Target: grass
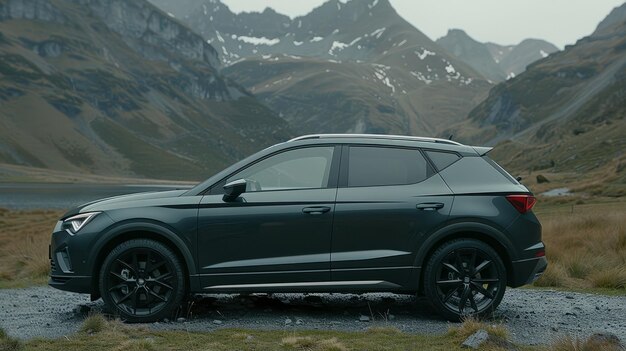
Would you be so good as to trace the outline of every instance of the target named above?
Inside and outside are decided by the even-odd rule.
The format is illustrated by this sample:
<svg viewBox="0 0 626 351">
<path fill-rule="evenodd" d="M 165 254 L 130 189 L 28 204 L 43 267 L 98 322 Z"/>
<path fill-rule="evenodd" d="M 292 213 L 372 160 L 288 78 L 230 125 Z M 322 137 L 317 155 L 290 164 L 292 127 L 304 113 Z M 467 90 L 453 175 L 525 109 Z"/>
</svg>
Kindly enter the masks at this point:
<svg viewBox="0 0 626 351">
<path fill-rule="evenodd" d="M 28 211 L 11 211 L 4 209 L 0 209 L 0 287 L 21 287 L 36 284 L 42 284 L 46 282 L 49 271 L 48 247 L 52 231 L 55 224 L 63 212 L 42 210 Z"/>
<path fill-rule="evenodd" d="M 319 331 L 221 329 L 209 332 L 192 332 L 183 330 L 169 331 L 153 330 L 146 326 L 126 325 L 117 320 L 108 320 L 102 315 L 92 315 L 85 320 L 78 333 L 53 340 L 37 339 L 22 342 L 8 336 L 0 328 L 0 351 L 29 351 L 34 350 L 59 351 L 88 349 L 92 351 L 109 350 L 161 351 L 172 350 L 201 351 L 245 350 L 349 351 L 354 350 L 426 350 L 443 351 L 466 350 L 460 346 L 469 336 L 481 329 L 487 331 L 489 338 L 479 349 L 487 351 L 516 350 L 559 351 L 573 351 L 620 350 L 619 340 L 594 337 L 584 340 L 567 337 L 557 339 L 549 345 L 537 346 L 517 345 L 510 342 L 508 329 L 500 324 L 489 324 L 473 319 L 465 320 L 462 324 L 451 326 L 447 332 L 442 334 L 416 334 L 403 332 L 395 328 L 385 327 L 374 327 L 361 331 L 346 332 L 329 330 Z"/>
<path fill-rule="evenodd" d="M 201 350 L 300 350 L 323 351 L 376 350 L 462 350 L 461 343 L 470 335 L 479 329 L 484 329 L 493 337 L 506 339 L 509 335 L 505 328 L 499 325 L 489 325 L 473 320 L 469 320 L 459 326 L 451 327 L 448 332 L 438 335 L 430 335 L 406 333 L 394 328 L 378 327 L 355 332 L 325 331 L 261 330 L 221 329 L 209 332 L 169 331 L 159 331 L 150 329 L 144 326 L 126 325 L 116 320 L 109 320 L 99 315 L 92 315 L 85 320 L 78 333 L 54 340 L 35 339 L 21 343 L 14 340 L 16 348 L 5 350 L 77 350 L 88 349 L 92 351 L 107 350 L 182 350 L 190 351 Z M 503 350 L 496 344 L 487 342 L 481 350 Z M 522 346 L 519 348 L 531 350 L 538 348 Z"/>
<path fill-rule="evenodd" d="M 537 212 L 543 226 L 543 239 L 547 247 L 546 252 L 550 264 L 545 273 L 534 285 L 542 287 L 553 287 L 580 290 L 611 291 L 622 294 L 626 294 L 626 213 L 623 202 L 617 202 L 608 207 L 600 204 L 587 206 L 565 204 L 561 206 L 555 205 L 548 205 L 545 213 Z"/>
<path fill-rule="evenodd" d="M 548 350 L 553 351 L 623 351 L 624 349 L 619 343 L 618 341 L 612 340 L 604 340 L 592 337 L 585 340 L 569 337 L 563 337 L 554 341 Z"/>
</svg>

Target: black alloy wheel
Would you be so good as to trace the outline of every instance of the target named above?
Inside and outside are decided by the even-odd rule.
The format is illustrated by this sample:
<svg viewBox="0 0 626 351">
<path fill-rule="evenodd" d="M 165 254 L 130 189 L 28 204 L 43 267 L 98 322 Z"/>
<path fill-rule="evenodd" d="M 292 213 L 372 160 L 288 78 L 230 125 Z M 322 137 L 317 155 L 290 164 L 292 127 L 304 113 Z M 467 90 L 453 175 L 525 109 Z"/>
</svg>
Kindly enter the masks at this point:
<svg viewBox="0 0 626 351">
<path fill-rule="evenodd" d="M 499 304 L 504 294 L 506 287 L 506 270 L 499 256 L 490 246 L 483 242 L 471 239 L 460 239 L 443 244 L 440 248 L 435 251 L 428 262 L 424 277 L 424 290 L 427 296 L 436 309 L 448 319 L 457 321 L 466 316 L 477 316 L 482 317 L 494 311 Z"/>
<path fill-rule="evenodd" d="M 155 241 L 143 239 L 138 239 L 125 242 L 114 248 L 104 261 L 100 272 L 99 283 L 101 296 L 113 314 L 119 315 L 122 319 L 131 322 L 150 322 L 160 320 L 171 316 L 180 305 L 185 293 L 185 281 L 182 267 L 176 255 L 168 248 L 162 244 Z"/>
</svg>

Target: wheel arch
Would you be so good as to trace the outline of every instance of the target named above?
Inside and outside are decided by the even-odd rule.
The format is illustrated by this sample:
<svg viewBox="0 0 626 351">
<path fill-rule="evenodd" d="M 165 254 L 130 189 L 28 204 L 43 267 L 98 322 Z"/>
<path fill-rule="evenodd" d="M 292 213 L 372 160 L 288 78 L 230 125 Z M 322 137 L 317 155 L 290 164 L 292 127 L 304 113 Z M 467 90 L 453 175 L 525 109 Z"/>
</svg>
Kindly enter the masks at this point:
<svg viewBox="0 0 626 351">
<path fill-rule="evenodd" d="M 433 233 L 421 246 L 416 255 L 415 267 L 421 267 L 418 283 L 419 285 L 419 291 L 422 291 L 425 266 L 435 250 L 445 243 L 452 240 L 465 238 L 478 240 L 487 244 L 495 250 L 502 260 L 506 270 L 507 276 L 507 283 L 513 280 L 512 254 L 516 253 L 511 242 L 502 231 L 488 224 L 477 222 L 458 222 L 440 229 Z"/>
<path fill-rule="evenodd" d="M 196 269 L 191 251 L 180 237 L 171 230 L 162 225 L 146 222 L 139 223 L 126 223 L 115 227 L 107 232 L 98 240 L 94 246 L 91 265 L 92 269 L 92 284 L 91 291 L 92 299 L 99 297 L 99 275 L 102 263 L 110 252 L 114 248 L 124 242 L 135 239 L 149 239 L 160 243 L 171 249 L 180 260 L 183 267 L 186 278 L 187 289 L 192 288 L 196 285 L 190 277 L 196 274 Z"/>
</svg>

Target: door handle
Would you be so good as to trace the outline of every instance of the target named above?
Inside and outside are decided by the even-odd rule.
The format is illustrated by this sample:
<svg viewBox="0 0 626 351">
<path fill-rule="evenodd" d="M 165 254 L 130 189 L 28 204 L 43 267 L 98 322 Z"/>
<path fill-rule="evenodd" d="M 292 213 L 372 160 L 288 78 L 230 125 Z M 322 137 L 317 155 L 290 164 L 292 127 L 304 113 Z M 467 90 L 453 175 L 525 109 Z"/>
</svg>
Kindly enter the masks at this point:
<svg viewBox="0 0 626 351">
<path fill-rule="evenodd" d="M 444 207 L 444 204 L 442 203 L 419 203 L 421 204 L 417 204 L 416 207 L 419 210 L 435 210 L 440 209 Z"/>
<path fill-rule="evenodd" d="M 322 207 L 308 207 L 303 209 L 302 212 L 306 214 L 317 215 L 319 215 L 330 211 L 332 209 L 329 207 L 324 207 L 326 206 Z"/>
</svg>

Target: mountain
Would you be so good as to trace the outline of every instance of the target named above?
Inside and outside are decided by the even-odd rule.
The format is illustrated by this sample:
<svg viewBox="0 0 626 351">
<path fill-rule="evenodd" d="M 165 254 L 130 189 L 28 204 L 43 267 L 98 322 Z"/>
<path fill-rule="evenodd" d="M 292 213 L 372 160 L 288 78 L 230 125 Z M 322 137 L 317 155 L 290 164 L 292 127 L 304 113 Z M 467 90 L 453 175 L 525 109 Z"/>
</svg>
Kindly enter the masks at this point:
<svg viewBox="0 0 626 351">
<path fill-rule="evenodd" d="M 489 79 L 495 82 L 499 82 L 516 76 L 524 71 L 529 64 L 541 59 L 559 50 L 553 45 L 543 40 L 531 39 L 526 39 L 516 45 L 501 45 L 493 43 L 482 43 L 475 40 L 468 35 L 464 31 L 457 29 L 450 29 L 446 36 L 438 39 L 437 43 L 451 54 L 463 61 Z"/>
<path fill-rule="evenodd" d="M 615 10 L 601 23 L 593 34 L 580 40 L 576 43 L 529 66 L 525 72 L 516 77 L 498 85 L 491 90 L 488 98 L 471 112 L 467 121 L 449 130 L 456 133 L 463 140 L 475 143 L 499 144 L 493 154 L 512 169 L 523 170 L 541 169 L 557 172 L 573 172 L 574 176 L 580 178 L 593 177 L 596 187 L 606 194 L 614 196 L 626 195 L 626 154 L 626 102 L 626 3 Z"/>
<path fill-rule="evenodd" d="M 191 8 L 164 0 L 151 0 L 156 4 L 190 26 L 217 49 L 225 66 L 223 72 L 246 87 L 301 133 L 334 132 L 367 132 L 436 135 L 444 128 L 459 121 L 484 97 L 491 86 L 481 74 L 460 60 L 447 53 L 438 45 L 399 16 L 387 0 L 349 1 L 330 0 L 303 16 L 292 19 L 268 9 L 262 12 L 236 14 L 218 0 L 197 1 Z"/>
<path fill-rule="evenodd" d="M 202 38 L 165 13 L 144 0 L 3 0 L 0 6 L 0 162 L 81 173 L 177 179 L 200 179 L 241 157 L 262 147 L 291 136 L 284 122 L 244 88 L 219 73 L 221 63 L 215 49 Z"/>
<path fill-rule="evenodd" d="M 498 82 L 505 80 L 506 74 L 496 61 L 486 44 L 481 43 L 473 39 L 462 30 L 456 29 L 450 29 L 445 37 L 440 38 L 435 42 L 456 57 L 462 60 L 487 78 L 493 81 Z"/>
<path fill-rule="evenodd" d="M 508 78 L 514 77 L 525 71 L 528 65 L 534 62 L 542 59 L 553 53 L 558 51 L 558 48 L 552 44 L 543 40 L 533 39 L 525 39 L 510 50 L 505 47 L 503 51 L 504 53 L 508 52 L 497 62 Z"/>
</svg>

